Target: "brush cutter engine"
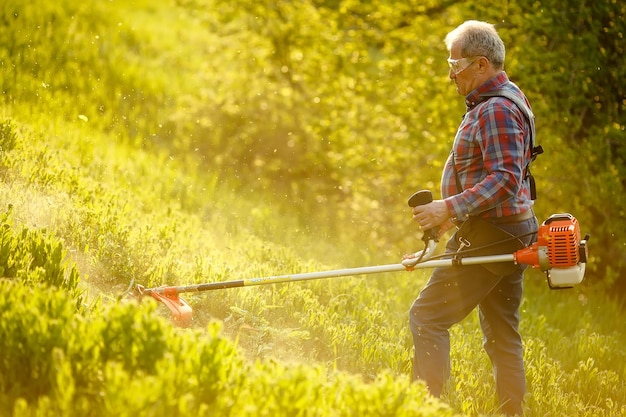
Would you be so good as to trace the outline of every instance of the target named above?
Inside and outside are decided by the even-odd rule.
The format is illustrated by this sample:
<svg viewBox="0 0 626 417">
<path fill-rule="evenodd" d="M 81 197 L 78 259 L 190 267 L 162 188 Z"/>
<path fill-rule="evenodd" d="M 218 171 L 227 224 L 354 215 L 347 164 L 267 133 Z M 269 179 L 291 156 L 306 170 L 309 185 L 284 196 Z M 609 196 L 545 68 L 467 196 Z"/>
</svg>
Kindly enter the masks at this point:
<svg viewBox="0 0 626 417">
<path fill-rule="evenodd" d="M 553 289 L 570 288 L 582 282 L 584 276 L 588 254 L 587 243 L 589 237 L 588 233 L 581 241 L 580 225 L 575 217 L 568 213 L 554 214 L 541 224 L 537 233 L 537 241 L 530 246 L 514 253 L 514 261 L 518 264 L 525 264 L 542 270 L 546 275 L 549 286 Z"/>
</svg>

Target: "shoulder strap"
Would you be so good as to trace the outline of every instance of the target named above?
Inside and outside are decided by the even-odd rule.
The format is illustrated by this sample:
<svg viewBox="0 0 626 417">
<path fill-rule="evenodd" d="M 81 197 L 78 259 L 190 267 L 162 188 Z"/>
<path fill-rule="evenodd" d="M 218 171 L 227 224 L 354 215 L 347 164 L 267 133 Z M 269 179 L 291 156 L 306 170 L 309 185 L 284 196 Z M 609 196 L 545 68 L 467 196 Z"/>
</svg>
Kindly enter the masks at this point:
<svg viewBox="0 0 626 417">
<path fill-rule="evenodd" d="M 536 156 L 544 152 L 541 145 L 535 146 L 534 138 L 535 134 L 534 129 L 534 121 L 535 117 L 532 111 L 520 97 L 509 90 L 501 89 L 496 89 L 480 94 L 481 97 L 503 97 L 508 99 L 514 103 L 522 112 L 525 116 L 531 127 L 531 152 L 532 160 L 536 159 Z"/>
<path fill-rule="evenodd" d="M 501 89 L 496 89 L 498 90 L 493 90 L 480 94 L 481 97 L 503 97 L 508 99 L 514 103 L 524 114 L 530 124 L 534 119 L 535 117 L 530 108 L 526 104 L 520 97 L 509 90 Z"/>
<path fill-rule="evenodd" d="M 481 97 L 503 97 L 508 99 L 514 103 L 522 112 L 526 118 L 531 128 L 530 138 L 531 140 L 531 159 L 526 168 L 526 176 L 530 182 L 531 199 L 536 200 L 536 187 L 534 178 L 530 172 L 530 162 L 534 161 L 536 157 L 544 152 L 544 151 L 541 145 L 535 146 L 534 115 L 531 110 L 521 98 L 510 90 L 500 89 L 496 89 L 480 94 Z"/>
</svg>

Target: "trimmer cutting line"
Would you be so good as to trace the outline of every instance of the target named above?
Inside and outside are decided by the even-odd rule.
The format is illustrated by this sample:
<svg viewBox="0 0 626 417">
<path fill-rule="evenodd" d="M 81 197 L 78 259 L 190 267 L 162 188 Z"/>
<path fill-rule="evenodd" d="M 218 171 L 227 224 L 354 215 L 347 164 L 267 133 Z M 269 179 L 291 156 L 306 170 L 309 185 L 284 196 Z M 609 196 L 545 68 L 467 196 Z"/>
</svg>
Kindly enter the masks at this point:
<svg viewBox="0 0 626 417">
<path fill-rule="evenodd" d="M 540 227 L 537 233 L 537 241 L 529 246 L 509 254 L 502 254 L 482 256 L 465 256 L 487 246 L 472 247 L 472 242 L 464 240 L 461 245 L 461 249 L 453 255 L 432 256 L 438 239 L 437 231 L 432 229 L 424 231 L 422 239 L 425 245 L 424 249 L 413 254 L 405 255 L 400 263 L 376 266 L 370 266 L 324 271 L 272 276 L 190 285 L 147 288 L 140 285 L 135 286 L 133 293 L 140 301 L 146 294 L 165 304 L 171 311 L 173 321 L 182 326 L 188 325 L 192 319 L 193 309 L 178 295 L 184 293 L 209 291 L 252 286 L 381 273 L 440 267 L 458 267 L 466 265 L 485 265 L 503 263 L 523 264 L 538 268 L 546 274 L 548 284 L 551 289 L 570 288 L 582 282 L 588 256 L 587 242 L 589 234 L 582 239 L 578 221 L 569 212 L 551 215 Z M 426 204 L 432 201 L 431 191 L 423 190 L 412 195 L 408 202 L 411 207 Z M 521 236 L 499 241 L 495 244 L 504 244 Z"/>
</svg>

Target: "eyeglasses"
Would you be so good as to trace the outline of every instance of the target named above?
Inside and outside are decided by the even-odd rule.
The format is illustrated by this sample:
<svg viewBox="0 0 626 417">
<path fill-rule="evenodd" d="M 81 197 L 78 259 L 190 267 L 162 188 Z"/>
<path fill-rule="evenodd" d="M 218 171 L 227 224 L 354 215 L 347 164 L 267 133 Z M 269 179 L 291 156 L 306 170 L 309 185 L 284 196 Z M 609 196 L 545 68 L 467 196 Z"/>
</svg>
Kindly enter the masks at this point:
<svg viewBox="0 0 626 417">
<path fill-rule="evenodd" d="M 479 57 L 466 57 L 459 59 L 453 60 L 455 59 L 447 59 L 450 69 L 454 75 L 457 75 L 466 69 L 474 63 Z M 472 60 L 468 62 L 469 59 L 473 59 Z"/>
</svg>

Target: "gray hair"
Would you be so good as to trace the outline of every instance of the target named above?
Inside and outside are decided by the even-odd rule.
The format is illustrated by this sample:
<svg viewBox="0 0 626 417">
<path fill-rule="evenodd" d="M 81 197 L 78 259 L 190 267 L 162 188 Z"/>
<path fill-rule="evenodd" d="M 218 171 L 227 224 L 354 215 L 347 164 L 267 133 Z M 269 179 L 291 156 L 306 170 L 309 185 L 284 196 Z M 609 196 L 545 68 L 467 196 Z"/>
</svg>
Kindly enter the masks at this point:
<svg viewBox="0 0 626 417">
<path fill-rule="evenodd" d="M 504 65 L 505 53 L 505 47 L 493 24 L 472 20 L 463 23 L 453 30 L 448 33 L 444 41 L 449 51 L 454 43 L 460 46 L 462 57 L 483 56 L 487 58 L 496 69 L 502 69 Z"/>
</svg>

